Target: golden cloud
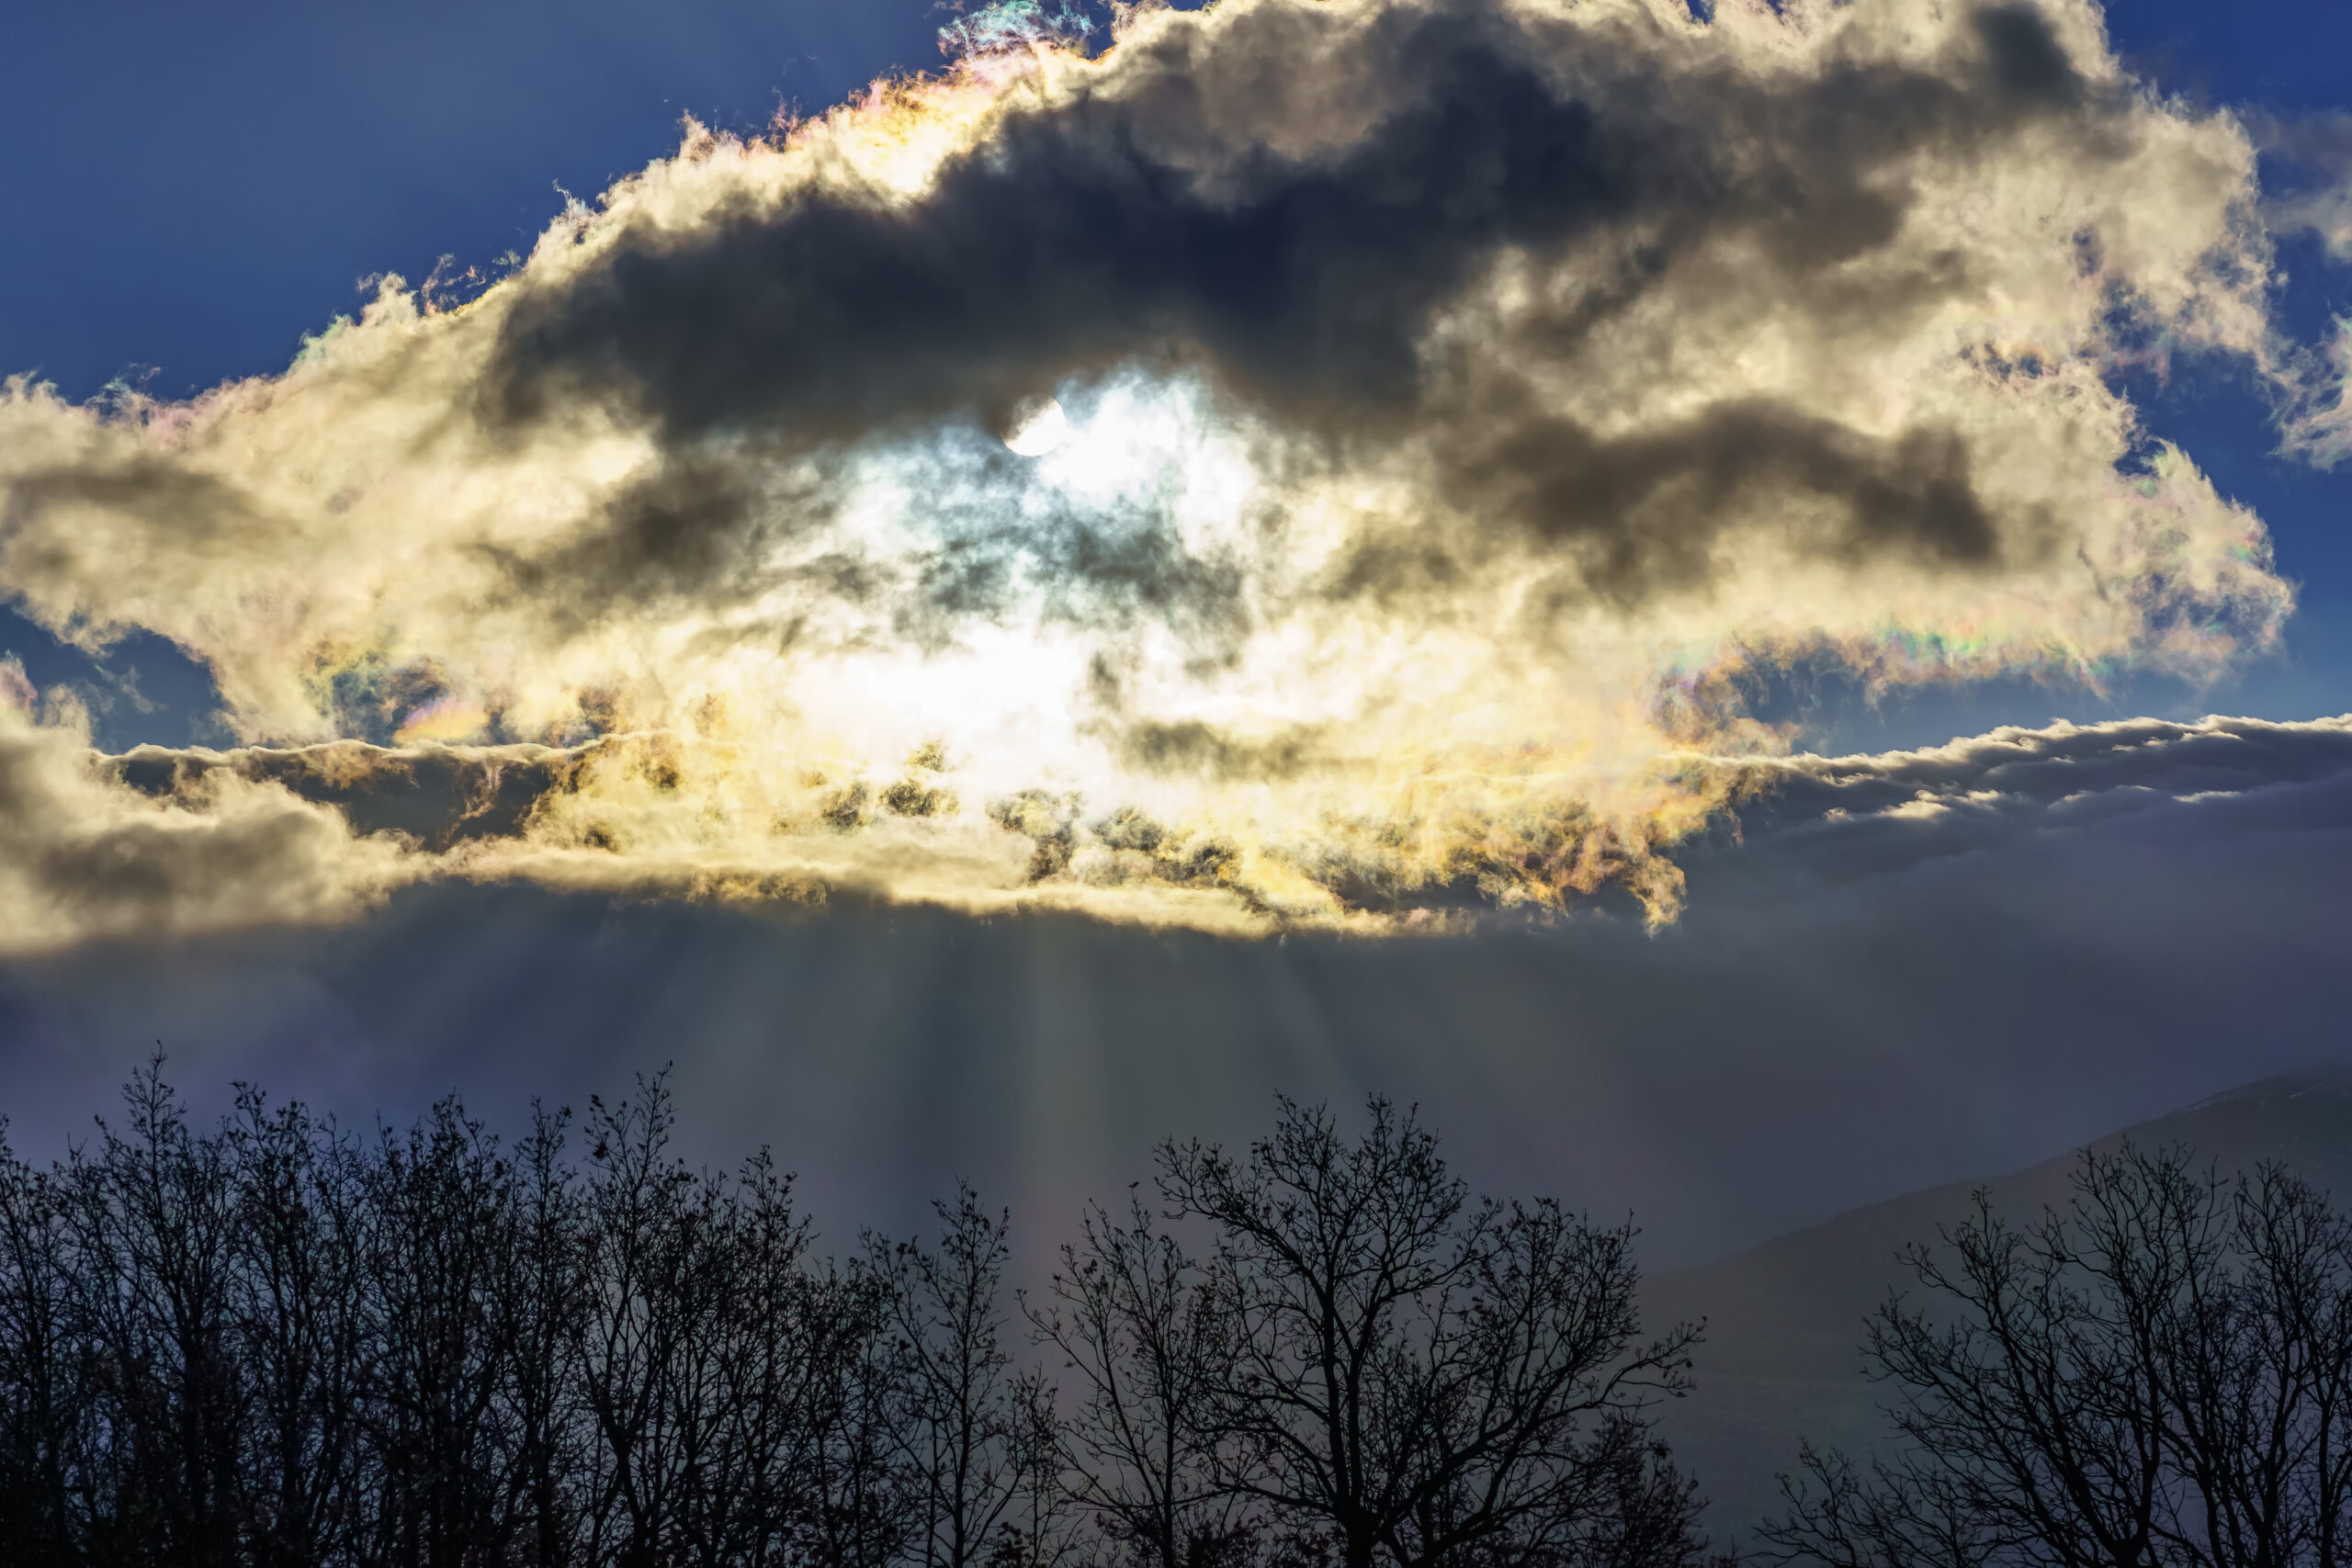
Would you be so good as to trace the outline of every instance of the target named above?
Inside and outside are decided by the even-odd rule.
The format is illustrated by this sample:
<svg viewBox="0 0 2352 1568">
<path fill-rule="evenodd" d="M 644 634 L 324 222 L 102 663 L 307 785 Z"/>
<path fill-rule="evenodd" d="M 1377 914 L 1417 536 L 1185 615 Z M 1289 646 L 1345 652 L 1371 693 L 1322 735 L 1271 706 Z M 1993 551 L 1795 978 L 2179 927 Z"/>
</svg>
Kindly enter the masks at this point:
<svg viewBox="0 0 2352 1568">
<path fill-rule="evenodd" d="M 84 406 L 20 378 L 0 396 L 0 592 L 57 633 L 93 645 L 132 626 L 165 635 L 209 664 L 247 749 L 181 769 L 223 793 L 198 802 L 15 718 L 10 763 L 55 818 L 141 825 L 105 852 L 120 862 L 260 818 L 345 869 L 290 878 L 277 918 L 326 917 L 413 874 L 509 874 L 661 891 L 810 897 L 833 886 L 979 908 L 1038 903 L 1230 929 L 1444 922 L 1464 907 L 1549 908 L 1612 885 L 1669 918 L 1680 881 L 1666 852 L 1722 806 L 1736 773 L 1692 760 L 1785 749 L 1733 695 L 1742 668 L 1803 658 L 1891 684 L 2025 672 L 2098 683 L 2128 668 L 2205 677 L 2270 644 L 2291 604 L 2259 521 L 2143 428 L 2112 373 L 2159 348 L 2202 347 L 2272 366 L 2252 143 L 2230 115 L 2192 111 L 2121 71 L 2092 4 L 1722 6 L 1711 22 L 1637 0 L 1228 0 L 1204 12 L 1138 11 L 1093 59 L 1029 30 L 967 28 L 978 53 L 756 140 L 707 133 L 554 222 L 516 271 L 460 306 L 391 279 L 285 371 L 166 405 L 125 390 Z M 311 771 L 480 773 L 502 827 L 370 835 Z M 137 899 L 79 912 L 47 872 L 27 931 L 111 931 Z M 1025 456 L 1001 438 L 1050 394 L 1065 412 L 1059 439 Z M 199 901 L 151 915 L 165 930 L 232 916 Z"/>
</svg>

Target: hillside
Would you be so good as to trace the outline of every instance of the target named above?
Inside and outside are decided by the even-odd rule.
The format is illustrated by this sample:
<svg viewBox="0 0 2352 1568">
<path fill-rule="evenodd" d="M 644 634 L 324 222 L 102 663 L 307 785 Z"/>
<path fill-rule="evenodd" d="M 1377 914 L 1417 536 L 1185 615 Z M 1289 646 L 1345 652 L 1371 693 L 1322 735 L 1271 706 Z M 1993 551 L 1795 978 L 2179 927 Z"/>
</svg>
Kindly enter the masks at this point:
<svg viewBox="0 0 2352 1568">
<path fill-rule="evenodd" d="M 1800 1435 L 1856 1450 L 1882 1431 L 1873 1390 L 1860 1378 L 1858 1348 L 1864 1321 L 1892 1286 L 1907 1280 L 1896 1258 L 1901 1248 L 1966 1215 L 1973 1190 L 1984 1187 L 2003 1212 L 2021 1218 L 2066 1202 L 2077 1151 L 2071 1151 L 2024 1171 L 1922 1190 L 1854 1211 L 1708 1266 L 1657 1275 L 1645 1285 L 1645 1321 L 1656 1324 L 1704 1316 L 1709 1330 L 1697 1364 L 1699 1390 L 1665 1412 L 1664 1431 L 1714 1503 L 1709 1514 L 1716 1534 L 1745 1537 L 1753 1520 L 1779 1505 L 1774 1472 L 1792 1468 Z M 2277 1160 L 2339 1196 L 2352 1197 L 2352 1071 L 2334 1069 L 2283 1076 L 2230 1091 L 2101 1139 L 2095 1146 L 2187 1145 L 2227 1171 Z"/>
</svg>

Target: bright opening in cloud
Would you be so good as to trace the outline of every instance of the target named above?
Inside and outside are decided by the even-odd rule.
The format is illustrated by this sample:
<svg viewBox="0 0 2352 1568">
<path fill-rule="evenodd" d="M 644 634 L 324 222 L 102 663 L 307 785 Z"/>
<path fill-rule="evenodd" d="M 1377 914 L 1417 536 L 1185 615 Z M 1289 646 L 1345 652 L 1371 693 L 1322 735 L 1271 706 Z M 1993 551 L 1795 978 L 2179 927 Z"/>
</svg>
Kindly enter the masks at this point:
<svg viewBox="0 0 2352 1568">
<path fill-rule="evenodd" d="M 2259 520 L 2143 427 L 2116 371 L 2191 348 L 2287 375 L 2266 310 L 2271 263 L 2245 129 L 2135 81 L 2111 56 L 2095 5 L 1724 4 L 1705 22 L 1666 0 L 1228 0 L 1201 13 L 1138 9 L 1094 58 L 1028 32 L 763 139 L 707 133 L 553 223 L 516 273 L 456 309 L 388 281 L 357 319 L 330 324 L 287 371 L 168 405 L 126 391 L 81 406 L 21 378 L 0 399 L 0 592 L 58 634 L 92 645 L 132 626 L 164 635 L 209 663 L 247 750 L 89 762 L 94 784 L 201 818 L 223 767 L 256 790 L 401 791 L 428 773 L 454 791 L 447 819 L 365 844 L 368 886 L 416 875 L 508 876 L 722 896 L 819 897 L 834 888 L 985 908 L 1042 904 L 1233 930 L 1440 927 L 1493 908 L 1552 912 L 1611 886 L 1669 919 L 1682 894 L 1670 854 L 1792 740 L 1742 705 L 1745 674 L 1801 658 L 1882 686 L 2004 676 L 2214 675 L 2272 646 L 2292 603 Z M 80 811 L 42 750 L 43 801 Z"/>
<path fill-rule="evenodd" d="M 1055 399 L 1047 398 L 1035 404 L 1017 411 L 1016 419 L 1004 437 L 1005 446 L 1015 454 L 1026 457 L 1041 457 L 1058 446 L 1069 432 L 1069 423 L 1063 406 Z"/>
</svg>

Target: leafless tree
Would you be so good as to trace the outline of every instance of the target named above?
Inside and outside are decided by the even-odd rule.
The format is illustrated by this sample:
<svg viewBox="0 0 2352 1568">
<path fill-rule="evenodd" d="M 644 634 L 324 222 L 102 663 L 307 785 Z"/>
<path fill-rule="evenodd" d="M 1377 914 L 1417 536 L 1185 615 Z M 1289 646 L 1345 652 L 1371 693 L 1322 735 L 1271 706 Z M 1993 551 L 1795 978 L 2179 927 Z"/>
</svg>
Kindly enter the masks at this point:
<svg viewBox="0 0 2352 1568">
<path fill-rule="evenodd" d="M 968 1185 L 959 1184 L 954 1199 L 933 1203 L 941 1232 L 934 1246 L 868 1235 L 868 1269 L 888 1282 L 901 1370 L 899 1448 L 920 1487 L 922 1521 L 916 1540 L 917 1558 L 926 1568 L 972 1568 L 998 1553 L 1001 1530 L 1012 1529 L 1027 1543 L 1017 1550 L 1033 1558 L 1051 1534 L 1058 1495 L 1036 1484 L 1039 1471 L 1054 1465 L 1055 1449 L 1045 1438 L 1046 1392 L 1015 1370 L 1002 1300 L 1009 1215 L 989 1213 Z"/>
<path fill-rule="evenodd" d="M 849 1568 L 884 1562 L 906 1540 L 907 1490 L 884 1450 L 903 1387 L 887 1337 L 898 1325 L 866 1272 L 815 1268 L 808 1255 L 810 1228 L 792 1205 L 789 1180 L 763 1151 L 731 1179 L 692 1172 L 666 1154 L 673 1113 L 665 1085 L 653 1078 L 635 1102 L 592 1106 L 590 1169 L 579 1200 L 581 1291 L 571 1316 L 580 1404 L 594 1429 L 584 1553 L 595 1562 L 755 1564 L 811 1559 Z"/>
<path fill-rule="evenodd" d="M 572 1332 L 585 1295 L 579 1208 L 571 1168 L 564 1159 L 571 1112 L 567 1107 L 553 1113 L 535 1104 L 532 1130 L 517 1148 L 512 1197 L 514 1258 L 501 1279 L 512 1348 L 502 1400 L 513 1446 L 503 1510 L 514 1522 L 510 1561 L 534 1568 L 555 1568 L 580 1559 L 579 1533 L 585 1506 L 581 1480 L 593 1439 L 585 1429 Z"/>
<path fill-rule="evenodd" d="M 1802 1452 L 1800 1479 L 1783 1479 L 1790 1511 L 1765 1532 L 1779 1556 L 1857 1568 L 1967 1568 L 2008 1563 L 2069 1568 L 2294 1568 L 2346 1562 L 2352 1513 L 2352 1229 L 2317 1193 L 2275 1168 L 2227 1181 L 2177 1148 L 2152 1154 L 2129 1147 L 2081 1160 L 2069 1212 L 2012 1226 L 1980 1191 L 1972 1219 L 1906 1255 L 1924 1299 L 1891 1298 L 1869 1325 L 1866 1357 L 1888 1390 L 1897 1444 L 1865 1466 L 1837 1453 Z"/>
<path fill-rule="evenodd" d="M 720 1215 L 723 1299 L 718 1303 L 709 1380 L 700 1394 L 717 1413 L 715 1440 L 703 1465 L 693 1540 L 698 1562 L 756 1564 L 793 1560 L 806 1535 L 802 1521 L 812 1507 L 822 1456 L 812 1410 L 827 1381 L 823 1359 L 839 1349 L 838 1339 L 824 1318 L 833 1301 L 808 1268 L 809 1225 L 792 1207 L 788 1183 L 763 1150 L 746 1162 Z"/>
<path fill-rule="evenodd" d="M 805 1556 L 820 1568 L 878 1568 L 905 1560 L 922 1524 L 926 1490 L 900 1440 L 904 1419 L 903 1358 L 899 1351 L 893 1279 L 854 1258 L 825 1269 L 811 1280 L 819 1301 L 809 1322 L 820 1337 L 808 1407 L 812 1449 L 811 1493 L 802 1528 Z"/>
<path fill-rule="evenodd" d="M 54 1177 L 17 1159 L 6 1145 L 5 1122 L 0 1122 L 0 1532 L 26 1568 L 48 1568 L 77 1562 L 77 1483 L 86 1469 L 95 1388 L 78 1327 L 65 1193 Z"/>
<path fill-rule="evenodd" d="M 635 1102 L 592 1102 L 592 1170 L 583 1198 L 583 1301 L 575 1329 L 583 1399 L 598 1434 L 589 1537 L 591 1556 L 625 1564 L 653 1564 L 685 1556 L 712 1529 L 707 1486 L 724 1417 L 713 1383 L 723 1342 L 726 1277 L 724 1190 L 716 1177 L 698 1176 L 666 1153 L 673 1114 L 662 1079 L 654 1078 Z"/>
<path fill-rule="evenodd" d="M 1631 1226 L 1598 1229 L 1551 1202 L 1475 1201 L 1413 1114 L 1374 1097 L 1362 1139 L 1343 1141 L 1329 1111 L 1283 1101 L 1275 1132 L 1238 1157 L 1196 1142 L 1162 1147 L 1160 1190 L 1175 1217 L 1206 1223 L 1216 1235 L 1205 1283 L 1220 1301 L 1229 1371 L 1215 1400 L 1216 1461 L 1224 1485 L 1261 1505 L 1293 1536 L 1320 1536 L 1343 1568 L 1471 1562 L 1679 1562 L 1698 1555 L 1695 1496 L 1647 1435 L 1641 1413 L 1653 1398 L 1682 1393 L 1695 1329 L 1681 1325 L 1645 1344 L 1638 1341 Z"/>
<path fill-rule="evenodd" d="M 1227 1318 L 1221 1299 L 1172 1236 L 1157 1228 L 1149 1204 L 1133 1194 L 1124 1224 L 1098 1206 L 1088 1211 L 1080 1243 L 1065 1246 L 1043 1303 L 1024 1307 L 1035 1337 L 1059 1353 L 1073 1406 L 1065 1425 L 1068 1483 L 1074 1503 L 1093 1515 L 1105 1539 L 1141 1568 L 1216 1568 L 1250 1536 L 1248 1498 L 1223 1480 L 1216 1461 L 1218 1392 L 1231 1377 Z"/>
<path fill-rule="evenodd" d="M 368 1263 L 370 1300 L 379 1319 L 369 1368 L 370 1517 L 367 1551 L 371 1560 L 398 1564 L 457 1562 L 474 1542 L 500 1551 L 514 1529 L 512 1472 L 519 1460 L 504 1405 L 515 1348 L 514 1293 L 509 1275 L 521 1258 L 513 1167 L 482 1127 L 446 1099 L 403 1136 L 383 1133 L 368 1174 L 373 1224 Z"/>
<path fill-rule="evenodd" d="M 193 1135 L 176 1095 L 161 1080 L 159 1058 L 141 1068 L 126 1089 L 124 1131 L 101 1121 L 97 1145 L 75 1149 L 63 1170 L 64 1213 L 79 1327 L 95 1381 L 92 1417 L 105 1436 L 92 1450 L 81 1487 L 95 1556 L 137 1558 L 150 1549 L 187 1568 L 225 1568 L 238 1560 L 243 1510 L 241 1464 L 246 1393 L 235 1359 L 236 1253 L 243 1215 L 228 1150 L 220 1140 Z"/>
<path fill-rule="evenodd" d="M 249 1559 L 258 1565 L 306 1565 L 332 1560 L 349 1544 L 360 1510 L 366 1386 L 377 1341 L 367 1266 L 376 1239 L 361 1152 L 334 1127 L 316 1124 L 299 1104 L 270 1110 L 258 1090 L 244 1087 L 221 1141 L 234 1180 L 236 1222 L 232 1236 L 235 1355 L 249 1398 L 241 1471 Z"/>
<path fill-rule="evenodd" d="M 729 1174 L 688 1168 L 670 1150 L 673 1111 L 662 1077 L 611 1107 L 593 1100 L 575 1143 L 569 1111 L 540 1112 L 511 1151 L 450 1098 L 409 1127 L 362 1139 L 246 1089 L 217 1130 L 198 1132 L 152 1062 L 127 1089 L 128 1117 L 45 1171 L 0 1150 L 0 1562 L 82 1567 L 165 1562 L 211 1568 L 1339 1568 L 1380 1558 L 1384 1568 L 1651 1568 L 1687 1548 L 1690 1493 L 1645 1435 L 1638 1391 L 1679 1384 L 1679 1341 L 1632 1354 L 1627 1232 L 1593 1232 L 1549 1206 L 1470 1205 L 1421 1133 L 1381 1106 L 1362 1148 L 1340 1147 L 1325 1118 L 1287 1109 L 1277 1135 L 1238 1166 L 1213 1150 L 1170 1151 L 1165 1197 L 1217 1243 L 1193 1261 L 1138 1200 L 1122 1222 L 1097 1209 L 1028 1325 L 1061 1354 L 1060 1381 L 1023 1361 L 1005 1292 L 1009 1220 L 960 1186 L 930 1236 L 820 1259 L 786 1177 L 763 1151 Z M 1374 1521 L 1359 1557 L 1345 1530 Z"/>
</svg>

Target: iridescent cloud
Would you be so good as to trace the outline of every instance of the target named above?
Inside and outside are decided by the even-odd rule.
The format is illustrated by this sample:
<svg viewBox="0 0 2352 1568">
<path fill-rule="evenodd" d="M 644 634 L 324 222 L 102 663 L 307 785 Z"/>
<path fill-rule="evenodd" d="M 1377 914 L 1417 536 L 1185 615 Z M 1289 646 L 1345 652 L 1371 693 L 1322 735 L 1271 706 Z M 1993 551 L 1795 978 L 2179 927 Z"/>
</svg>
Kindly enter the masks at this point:
<svg viewBox="0 0 2352 1568">
<path fill-rule="evenodd" d="M 1037 903 L 1227 929 L 1444 926 L 1480 908 L 1549 910 L 1612 885 L 1669 919 L 1681 895 L 1670 852 L 1793 738 L 1743 711 L 1735 676 L 1756 662 L 1833 660 L 1884 685 L 2029 673 L 2098 682 L 2130 669 L 2208 677 L 2271 645 L 2292 602 L 2258 520 L 2143 427 L 2112 372 L 2192 346 L 2289 375 L 2266 315 L 2270 261 L 2245 128 L 2163 96 L 2117 65 L 2092 4 L 1723 6 L 1704 23 L 1665 0 L 1230 0 L 1201 13 L 1139 11 L 1091 58 L 1034 6 L 980 17 L 951 67 L 748 141 L 691 128 L 681 151 L 559 218 L 514 272 L 461 305 L 389 279 L 357 319 L 334 322 L 287 371 L 164 405 L 127 391 L 79 407 L 23 378 L 0 397 L 0 592 L 84 643 L 148 627 L 207 660 L 243 738 L 357 769 L 476 768 L 500 829 L 339 840 L 366 867 L 318 911 L 407 875 L 506 874 L 697 894 L 813 897 L 840 887 L 982 909 Z M 295 812 L 349 813 L 248 762 L 193 767 Z M 170 784 L 167 807 L 93 760 L 89 785 L 195 818 L 225 807 Z M 10 745 L 66 744 L 18 717 Z"/>
</svg>

